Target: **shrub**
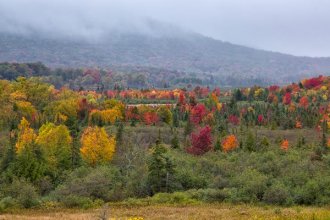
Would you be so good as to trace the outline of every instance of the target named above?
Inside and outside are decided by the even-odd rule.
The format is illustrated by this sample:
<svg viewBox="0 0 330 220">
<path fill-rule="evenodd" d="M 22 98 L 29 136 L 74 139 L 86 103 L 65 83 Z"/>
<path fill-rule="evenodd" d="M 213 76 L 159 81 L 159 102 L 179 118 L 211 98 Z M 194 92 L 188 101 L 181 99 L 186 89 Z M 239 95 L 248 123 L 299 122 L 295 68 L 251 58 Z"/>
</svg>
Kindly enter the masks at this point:
<svg viewBox="0 0 330 220">
<path fill-rule="evenodd" d="M 54 197 L 61 201 L 67 196 L 88 197 L 92 199 L 101 199 L 104 201 L 114 201 L 121 200 L 123 196 L 122 184 L 122 180 L 119 171 L 115 168 L 107 166 L 102 166 L 95 168 L 80 168 L 76 170 L 71 173 L 65 183 L 59 186 L 53 193 Z"/>
<path fill-rule="evenodd" d="M 0 213 L 5 211 L 11 208 L 19 206 L 20 205 L 16 202 L 18 201 L 16 200 L 11 197 L 6 197 L 0 200 Z"/>
<path fill-rule="evenodd" d="M 161 193 L 155 194 L 152 198 L 151 196 L 151 201 L 152 203 L 161 204 L 182 204 L 180 205 L 192 204 L 197 203 L 197 200 L 193 199 L 185 192 L 175 192 L 173 193 Z"/>
<path fill-rule="evenodd" d="M 290 195 L 287 188 L 283 183 L 277 183 L 279 182 L 275 183 L 274 183 L 271 187 L 266 190 L 263 199 L 264 201 L 271 204 L 281 205 L 288 204 L 290 201 L 291 200 Z"/>
<path fill-rule="evenodd" d="M 253 169 L 246 169 L 241 175 L 237 175 L 234 179 L 233 186 L 237 188 L 238 190 L 238 195 L 241 201 L 244 202 L 253 202 L 262 200 L 263 196 L 264 193 L 267 187 L 267 176 Z"/>
<path fill-rule="evenodd" d="M 70 208 L 82 208 L 86 209 L 94 207 L 93 206 L 93 200 L 87 197 L 85 197 L 74 195 L 70 195 L 63 197 L 62 201 L 61 201 L 65 207 Z"/>
<path fill-rule="evenodd" d="M 190 190 L 186 192 L 192 197 L 190 198 L 195 199 L 199 201 L 208 202 L 221 202 L 228 198 L 229 196 L 229 194 L 227 190 L 225 189 L 223 190 L 215 189 L 207 188 L 209 189 L 206 189 Z"/>
<path fill-rule="evenodd" d="M 5 195 L 14 199 L 17 200 L 18 204 L 23 207 L 26 208 L 30 208 L 39 204 L 39 196 L 35 188 L 32 184 L 28 182 L 23 179 L 14 179 L 12 183 L 10 185 L 4 186 L 3 190 Z"/>
</svg>

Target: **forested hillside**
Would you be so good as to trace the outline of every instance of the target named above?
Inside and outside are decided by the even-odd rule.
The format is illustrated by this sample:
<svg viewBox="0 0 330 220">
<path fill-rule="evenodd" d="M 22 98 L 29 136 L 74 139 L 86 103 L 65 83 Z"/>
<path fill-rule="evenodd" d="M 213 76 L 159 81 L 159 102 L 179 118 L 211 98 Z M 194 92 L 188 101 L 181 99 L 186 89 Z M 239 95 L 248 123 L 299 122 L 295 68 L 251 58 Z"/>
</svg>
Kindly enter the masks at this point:
<svg viewBox="0 0 330 220">
<path fill-rule="evenodd" d="M 131 33 L 121 34 L 111 33 L 99 40 L 65 39 L 34 33 L 26 35 L 0 34 L 0 61 L 35 62 L 40 61 L 52 67 L 99 67 L 104 68 L 116 66 L 128 70 L 134 69 L 138 66 L 142 67 L 164 69 L 171 71 L 182 71 L 190 73 L 196 73 L 198 77 L 202 77 L 205 73 L 221 78 L 231 77 L 237 80 L 247 80 L 251 78 L 257 78 L 269 82 L 284 83 L 308 76 L 329 74 L 330 64 L 330 58 L 319 58 L 299 57 L 253 49 L 216 40 L 193 33 L 181 32 L 175 29 L 178 33 L 154 35 Z"/>
<path fill-rule="evenodd" d="M 116 66 L 109 68 L 50 68 L 39 62 L 37 63 L 6 63 L 0 63 L 0 78 L 11 80 L 17 78 L 18 76 L 33 77 L 31 76 L 41 77 L 43 81 L 51 83 L 57 88 L 65 86 L 75 90 L 81 89 L 94 90 L 101 90 L 117 88 L 172 88 L 185 87 L 190 88 L 198 85 L 214 87 L 217 86 L 223 86 L 228 87 L 257 85 L 267 85 L 270 83 L 260 78 L 248 78 L 250 79 L 231 77 L 233 76 L 222 77 L 218 77 L 211 74 L 200 74 L 164 69 L 148 67 L 122 67 Z"/>
</svg>

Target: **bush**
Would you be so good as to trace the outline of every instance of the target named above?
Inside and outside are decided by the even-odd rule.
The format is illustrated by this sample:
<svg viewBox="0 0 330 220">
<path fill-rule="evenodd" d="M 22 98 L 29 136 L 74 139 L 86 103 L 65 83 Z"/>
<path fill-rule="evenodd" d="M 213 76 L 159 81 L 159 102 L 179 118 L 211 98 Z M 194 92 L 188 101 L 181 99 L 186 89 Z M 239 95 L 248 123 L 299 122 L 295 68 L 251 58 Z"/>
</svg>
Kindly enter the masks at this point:
<svg viewBox="0 0 330 220">
<path fill-rule="evenodd" d="M 6 197 L 0 200 L 0 213 L 5 211 L 11 208 L 19 206 L 19 205 L 16 200 L 11 197 Z"/>
<path fill-rule="evenodd" d="M 283 183 L 274 183 L 271 187 L 266 190 L 263 199 L 264 201 L 271 204 L 281 205 L 288 204 L 291 202 L 291 198 L 287 188 Z"/>
<path fill-rule="evenodd" d="M 122 180 L 119 171 L 115 168 L 107 166 L 102 166 L 95 168 L 80 168 L 72 172 L 68 179 L 53 192 L 53 196 L 61 202 L 64 198 L 69 196 L 69 200 L 74 200 L 76 197 L 91 198 L 91 200 L 100 199 L 104 201 L 117 201 L 122 199 L 124 195 L 123 196 Z M 76 196 L 71 198 L 70 196 Z"/>
<path fill-rule="evenodd" d="M 94 207 L 93 206 L 93 200 L 87 197 L 85 197 L 74 195 L 70 195 L 63 197 L 62 201 L 61 201 L 64 206 L 68 208 L 82 208 L 86 209 Z"/>
<path fill-rule="evenodd" d="M 237 190 L 237 195 L 240 201 L 245 202 L 252 202 L 261 201 L 263 197 L 263 195 L 267 187 L 267 176 L 253 169 L 246 169 L 241 175 L 237 175 L 233 180 L 233 186 L 238 189 Z"/>
<path fill-rule="evenodd" d="M 5 195 L 14 199 L 18 202 L 19 205 L 25 208 L 30 208 L 38 205 L 39 203 L 39 196 L 35 188 L 32 184 L 28 182 L 23 179 L 14 179 L 12 183 L 8 185 L 4 186 L 3 190 Z"/>
<path fill-rule="evenodd" d="M 184 192 L 176 192 L 172 193 L 159 193 L 150 198 L 151 203 L 162 204 L 183 204 L 181 205 L 192 204 L 197 203 L 197 200 L 191 198 L 191 197 L 188 193 Z"/>
<path fill-rule="evenodd" d="M 221 190 L 217 189 L 213 189 L 207 188 L 209 189 L 206 189 L 190 190 L 186 192 L 192 197 L 190 198 L 195 199 L 199 201 L 208 202 L 221 202 L 228 198 L 229 196 L 229 194 L 227 190 L 225 189 Z"/>
</svg>

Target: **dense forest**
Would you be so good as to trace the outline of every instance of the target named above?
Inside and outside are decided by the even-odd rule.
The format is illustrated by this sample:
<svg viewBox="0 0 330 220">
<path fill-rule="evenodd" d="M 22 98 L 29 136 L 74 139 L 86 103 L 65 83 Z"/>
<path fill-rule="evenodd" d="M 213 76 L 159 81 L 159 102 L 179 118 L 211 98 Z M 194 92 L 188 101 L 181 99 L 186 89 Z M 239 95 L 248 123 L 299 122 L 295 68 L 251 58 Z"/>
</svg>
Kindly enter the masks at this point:
<svg viewBox="0 0 330 220">
<path fill-rule="evenodd" d="M 165 69 L 141 67 L 124 67 L 120 66 L 109 68 L 50 68 L 39 62 L 37 63 L 0 63 L 0 78 L 11 80 L 15 79 L 19 76 L 30 77 L 34 76 L 41 77 L 46 82 L 53 84 L 56 88 L 60 88 L 64 86 L 68 87 L 74 90 L 94 90 L 103 91 L 108 89 L 119 88 L 123 89 L 132 88 L 171 88 L 186 87 L 190 88 L 194 86 L 201 85 L 213 87 L 221 85 L 226 87 L 258 85 L 266 85 L 272 81 L 266 83 L 265 79 L 259 78 L 243 78 L 234 76 L 222 77 L 218 77 L 212 74 L 201 74 L 189 73 L 181 71 L 173 71 Z"/>
<path fill-rule="evenodd" d="M 256 203 L 284 205 L 330 205 L 330 137 L 330 108 L 329 99 L 330 77 L 320 76 L 284 86 L 252 87 L 221 90 L 217 87 L 191 86 L 178 89 L 147 88 L 149 84 L 136 84 L 146 89 L 125 88 L 140 82 L 139 79 L 126 86 L 104 84 L 106 76 L 111 83 L 116 73 L 93 70 L 65 70 L 62 75 L 59 70 L 51 70 L 41 64 L 0 64 L 0 76 L 9 80 L 0 80 L 0 124 L 1 128 L 0 143 L 0 211 L 22 208 L 80 207 L 85 208 L 98 207 L 107 202 L 124 202 L 130 204 L 155 204 L 162 203 L 191 204 L 207 202 Z M 89 85 L 97 86 L 93 91 Z"/>
</svg>

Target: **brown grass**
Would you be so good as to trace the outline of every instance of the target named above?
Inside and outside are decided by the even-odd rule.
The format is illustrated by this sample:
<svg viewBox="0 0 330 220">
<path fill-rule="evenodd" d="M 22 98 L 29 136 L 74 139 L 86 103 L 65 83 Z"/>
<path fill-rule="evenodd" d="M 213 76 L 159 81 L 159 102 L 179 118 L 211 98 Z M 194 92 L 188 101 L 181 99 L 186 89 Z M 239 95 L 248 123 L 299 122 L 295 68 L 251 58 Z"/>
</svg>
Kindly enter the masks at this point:
<svg viewBox="0 0 330 220">
<path fill-rule="evenodd" d="M 268 206 L 263 207 L 244 205 L 212 204 L 205 204 L 203 205 L 177 206 L 160 205 L 144 206 L 136 206 L 132 207 L 124 206 L 110 206 L 107 210 L 107 219 L 135 219 L 132 217 L 140 217 L 140 219 L 171 219 L 175 220 L 186 219 L 196 220 L 217 219 L 269 219 L 269 220 L 274 219 L 282 220 L 287 219 L 296 219 L 305 220 L 314 219 L 325 220 L 330 219 L 330 207 L 319 208 L 313 207 L 294 207 L 290 208 L 272 207 Z M 8 214 L 0 215 L 0 220 L 25 220 L 29 219 L 52 220 L 58 219 L 63 220 L 67 219 L 71 220 L 75 219 L 82 220 L 102 219 L 99 217 L 104 213 L 104 209 L 98 209 L 96 210 L 54 210 L 50 211 L 40 210 L 34 210 L 20 211 L 14 214 Z"/>
</svg>

